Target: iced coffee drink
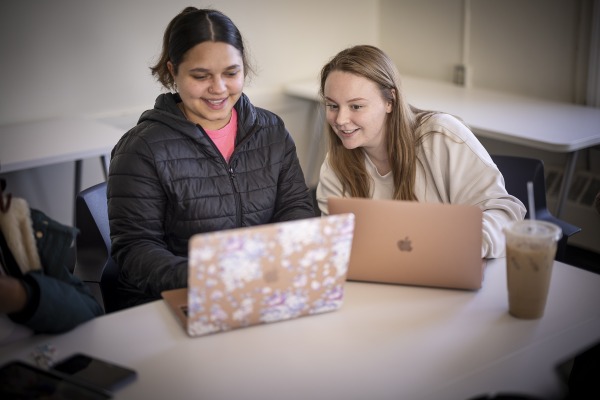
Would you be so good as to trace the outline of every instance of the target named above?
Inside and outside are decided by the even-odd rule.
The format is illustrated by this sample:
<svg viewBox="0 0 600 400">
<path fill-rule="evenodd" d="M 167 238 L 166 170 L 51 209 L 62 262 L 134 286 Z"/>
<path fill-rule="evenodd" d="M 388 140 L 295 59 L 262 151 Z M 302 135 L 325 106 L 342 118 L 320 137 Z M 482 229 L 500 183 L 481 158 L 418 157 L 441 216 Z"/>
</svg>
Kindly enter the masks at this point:
<svg viewBox="0 0 600 400">
<path fill-rule="evenodd" d="M 535 220 L 526 220 L 513 224 L 505 229 L 506 245 L 507 282 L 509 300 L 509 313 L 517 318 L 532 319 L 540 318 L 543 316 L 550 284 L 553 264 L 558 240 L 562 234 L 561 229 L 554 224 Z"/>
</svg>

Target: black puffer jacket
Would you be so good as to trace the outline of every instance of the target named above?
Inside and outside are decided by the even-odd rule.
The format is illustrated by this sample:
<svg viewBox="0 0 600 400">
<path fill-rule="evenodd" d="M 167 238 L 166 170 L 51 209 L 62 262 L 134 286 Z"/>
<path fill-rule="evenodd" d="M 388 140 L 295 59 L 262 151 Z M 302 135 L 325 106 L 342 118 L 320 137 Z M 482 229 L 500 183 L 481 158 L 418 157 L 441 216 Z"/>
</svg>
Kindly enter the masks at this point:
<svg viewBox="0 0 600 400">
<path fill-rule="evenodd" d="M 272 113 L 253 106 L 244 94 L 235 105 L 238 115 L 238 128 L 235 149 L 228 164 L 202 128 L 185 119 L 177 105 L 178 95 L 169 93 L 159 95 L 153 109 L 143 113 L 136 127 L 127 132 L 113 149 L 108 182 L 108 207 L 112 244 L 112 255 L 120 267 L 119 285 L 125 294 L 124 305 L 137 304 L 160 298 L 160 291 L 187 286 L 187 261 L 188 241 L 192 234 L 311 217 L 315 215 L 293 141 L 280 118 Z"/>
</svg>

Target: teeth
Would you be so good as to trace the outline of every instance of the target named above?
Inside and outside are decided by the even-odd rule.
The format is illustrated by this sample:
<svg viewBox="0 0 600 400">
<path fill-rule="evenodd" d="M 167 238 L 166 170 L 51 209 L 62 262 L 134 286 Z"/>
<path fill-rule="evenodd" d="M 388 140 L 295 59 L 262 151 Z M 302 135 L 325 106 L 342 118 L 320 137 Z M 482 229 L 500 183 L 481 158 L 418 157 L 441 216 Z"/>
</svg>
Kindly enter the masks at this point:
<svg viewBox="0 0 600 400">
<path fill-rule="evenodd" d="M 220 104 L 225 100 L 208 100 L 209 103 L 216 105 Z"/>
</svg>

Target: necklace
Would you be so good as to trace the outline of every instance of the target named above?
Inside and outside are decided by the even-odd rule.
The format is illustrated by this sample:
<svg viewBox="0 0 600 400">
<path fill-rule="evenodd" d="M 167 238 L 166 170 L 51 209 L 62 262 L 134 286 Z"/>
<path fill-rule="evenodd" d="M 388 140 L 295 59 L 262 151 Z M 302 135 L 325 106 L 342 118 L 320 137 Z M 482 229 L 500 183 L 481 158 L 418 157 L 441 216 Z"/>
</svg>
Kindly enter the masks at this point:
<svg viewBox="0 0 600 400">
<path fill-rule="evenodd" d="M 365 152 L 366 157 L 375 168 L 375 169 L 380 176 L 384 176 L 388 174 L 391 170 L 391 167 L 388 161 L 388 158 L 382 159 L 381 160 L 369 155 Z"/>
</svg>

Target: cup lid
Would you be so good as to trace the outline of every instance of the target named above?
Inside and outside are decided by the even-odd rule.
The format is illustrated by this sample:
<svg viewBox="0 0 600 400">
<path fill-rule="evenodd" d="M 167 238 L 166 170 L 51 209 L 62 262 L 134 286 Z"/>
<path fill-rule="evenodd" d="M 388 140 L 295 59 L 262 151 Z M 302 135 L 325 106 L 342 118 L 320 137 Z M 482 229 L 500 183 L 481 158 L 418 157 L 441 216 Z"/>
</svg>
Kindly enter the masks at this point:
<svg viewBox="0 0 600 400">
<path fill-rule="evenodd" d="M 540 220 L 532 220 L 529 219 L 515 222 L 504 228 L 504 233 L 509 232 L 513 235 L 528 237 L 550 238 L 558 241 L 562 236 L 562 229 L 556 224 Z"/>
</svg>

